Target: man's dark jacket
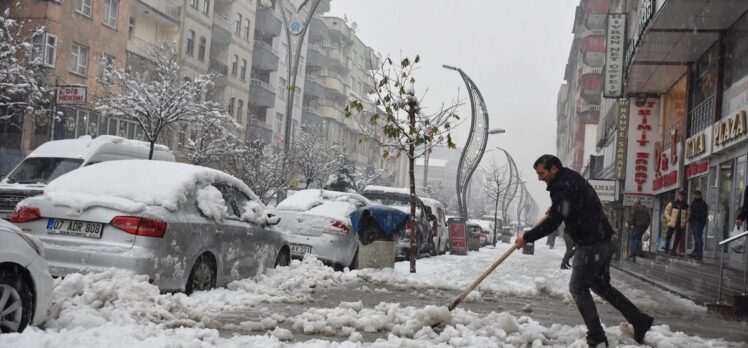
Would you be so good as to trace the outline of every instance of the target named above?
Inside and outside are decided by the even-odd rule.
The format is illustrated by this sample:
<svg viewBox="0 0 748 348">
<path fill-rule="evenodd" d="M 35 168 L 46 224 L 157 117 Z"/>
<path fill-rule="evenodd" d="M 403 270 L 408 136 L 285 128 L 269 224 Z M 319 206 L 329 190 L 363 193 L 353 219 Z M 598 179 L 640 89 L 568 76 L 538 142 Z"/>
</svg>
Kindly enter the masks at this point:
<svg viewBox="0 0 748 348">
<path fill-rule="evenodd" d="M 702 198 L 698 198 L 693 200 L 690 207 L 690 214 L 689 216 L 690 222 L 695 222 L 699 223 L 706 224 L 708 215 L 708 207 L 706 203 Z"/>
<path fill-rule="evenodd" d="M 609 240 L 613 233 L 612 227 L 603 212 L 602 205 L 592 186 L 579 173 L 563 167 L 557 173 L 555 177 L 549 184 L 547 188 L 550 193 L 552 204 L 547 217 L 540 225 L 524 234 L 525 241 L 529 243 L 546 236 L 553 232 L 563 221 L 566 226 L 566 230 L 570 235 L 575 244 L 579 246 L 586 246 Z"/>
</svg>

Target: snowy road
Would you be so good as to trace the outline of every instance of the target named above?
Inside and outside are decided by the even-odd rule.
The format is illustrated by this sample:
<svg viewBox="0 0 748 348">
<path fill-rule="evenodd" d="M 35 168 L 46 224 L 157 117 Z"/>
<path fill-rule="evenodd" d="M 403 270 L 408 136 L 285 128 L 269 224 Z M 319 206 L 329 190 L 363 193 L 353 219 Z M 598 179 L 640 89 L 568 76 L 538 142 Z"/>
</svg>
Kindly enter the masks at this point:
<svg viewBox="0 0 748 348">
<path fill-rule="evenodd" d="M 0 336 L 0 347 L 57 347 L 70 346 L 145 347 L 274 346 L 353 347 L 363 345 L 388 346 L 569 346 L 584 347 L 584 326 L 567 290 L 570 272 L 558 269 L 563 250 L 549 250 L 539 245 L 534 256 L 515 253 L 451 314 L 445 307 L 456 293 L 471 282 L 507 248 L 505 243 L 464 256 L 447 255 L 418 260 L 418 274 L 409 274 L 407 262 L 398 263 L 394 270 L 366 270 L 336 273 L 312 258 L 255 278 L 234 282 L 226 288 L 186 296 L 182 294 L 161 294 L 143 278 L 120 272 L 108 272 L 83 276 L 70 276 L 56 283 L 54 316 L 43 329 L 31 328 L 22 334 Z M 614 273 L 614 283 L 641 308 L 656 317 L 655 325 L 646 338 L 648 345 L 664 347 L 746 347 L 748 325 L 720 319 L 706 312 L 704 308 L 621 274 Z M 598 304 L 611 345 L 635 345 L 622 316 L 607 304 Z M 442 331 L 434 332 L 429 326 L 437 322 L 448 323 Z"/>
</svg>

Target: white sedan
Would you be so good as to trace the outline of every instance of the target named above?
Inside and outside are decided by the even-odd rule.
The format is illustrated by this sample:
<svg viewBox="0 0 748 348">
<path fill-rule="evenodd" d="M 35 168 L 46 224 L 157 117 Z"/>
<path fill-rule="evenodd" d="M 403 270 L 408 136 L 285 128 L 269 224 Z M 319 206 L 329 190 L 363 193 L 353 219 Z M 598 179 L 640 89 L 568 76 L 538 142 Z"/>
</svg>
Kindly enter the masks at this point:
<svg viewBox="0 0 748 348">
<path fill-rule="evenodd" d="M 4 220 L 0 219 L 0 333 L 22 332 L 29 325 L 39 325 L 47 319 L 47 311 L 50 305 L 53 286 L 53 282 L 48 270 L 47 264 L 43 257 L 44 250 L 42 244 L 35 237 L 22 233 L 19 228 Z"/>
</svg>

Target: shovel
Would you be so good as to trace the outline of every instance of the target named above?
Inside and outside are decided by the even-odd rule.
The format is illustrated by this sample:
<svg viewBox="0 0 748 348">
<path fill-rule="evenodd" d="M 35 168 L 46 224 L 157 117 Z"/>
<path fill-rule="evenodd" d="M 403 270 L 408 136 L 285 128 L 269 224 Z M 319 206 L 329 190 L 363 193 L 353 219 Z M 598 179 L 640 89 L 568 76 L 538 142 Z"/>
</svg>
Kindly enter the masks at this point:
<svg viewBox="0 0 748 348">
<path fill-rule="evenodd" d="M 487 269 L 469 286 L 462 291 L 448 306 L 448 310 L 451 311 L 458 306 L 466 296 L 472 291 L 490 274 L 507 258 L 516 250 L 518 249 L 515 243 L 506 251 Z M 533 229 L 539 225 L 546 219 L 547 215 L 544 215 L 541 219 L 534 224 Z M 441 322 L 431 325 L 432 328 L 435 328 L 442 324 Z"/>
</svg>

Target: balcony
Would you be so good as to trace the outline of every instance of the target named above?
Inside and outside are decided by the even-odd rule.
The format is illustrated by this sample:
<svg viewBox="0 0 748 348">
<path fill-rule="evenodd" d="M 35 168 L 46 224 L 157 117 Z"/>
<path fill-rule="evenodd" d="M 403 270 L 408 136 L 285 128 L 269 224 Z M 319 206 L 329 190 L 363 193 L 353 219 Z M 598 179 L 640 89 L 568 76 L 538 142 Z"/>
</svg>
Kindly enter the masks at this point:
<svg viewBox="0 0 748 348">
<path fill-rule="evenodd" d="M 254 43 L 253 57 L 252 66 L 267 71 L 275 71 L 278 69 L 278 65 L 279 59 L 278 52 L 272 48 L 269 44 L 260 40 L 255 40 Z"/>
<path fill-rule="evenodd" d="M 603 88 L 603 83 L 602 67 L 594 67 L 584 66 L 581 71 L 581 75 L 579 78 L 579 86 L 580 94 L 584 97 L 593 98 L 593 100 L 598 102 Z"/>
<path fill-rule="evenodd" d="M 131 15 L 134 17 L 142 16 L 147 16 L 159 22 L 167 21 L 172 23 L 179 23 L 181 20 L 182 7 L 178 4 L 171 0 L 136 0 L 138 1 L 133 1 L 131 9 Z"/>
<path fill-rule="evenodd" d="M 303 94 L 319 98 L 324 98 L 327 96 L 327 92 L 322 81 L 318 78 L 314 76 L 307 75 L 305 81 Z"/>
<path fill-rule="evenodd" d="M 603 31 L 600 35 L 595 34 L 591 34 L 581 39 L 581 48 L 582 52 L 604 52 L 605 48 L 605 36 Z"/>
<path fill-rule="evenodd" d="M 310 66 L 319 67 L 327 67 L 325 52 L 320 45 L 316 44 L 311 44 L 311 42 L 308 46 L 306 64 Z"/>
<path fill-rule="evenodd" d="M 271 85 L 264 81 L 257 79 L 251 79 L 250 84 L 249 99 L 249 103 L 254 106 L 270 108 L 275 106 L 275 93 Z"/>
<path fill-rule="evenodd" d="M 210 59 L 209 66 L 209 72 L 219 74 L 225 76 L 228 74 L 228 66 L 216 60 L 212 59 Z"/>
<path fill-rule="evenodd" d="M 127 49 L 128 51 L 144 58 L 151 57 L 151 53 L 155 44 L 155 43 L 135 36 L 131 36 L 128 38 Z"/>
<path fill-rule="evenodd" d="M 310 22 L 309 33 L 310 42 L 316 42 L 321 41 L 329 37 L 329 30 L 326 24 L 321 19 L 316 16 L 314 16 Z"/>
<path fill-rule="evenodd" d="M 228 18 L 220 14 L 217 13 L 213 16 L 212 33 L 211 41 L 213 44 L 218 43 L 227 45 L 231 42 L 232 38 L 232 30 L 231 32 L 232 24 Z"/>
<path fill-rule="evenodd" d="M 282 21 L 278 18 L 276 16 L 273 8 L 266 8 L 262 6 L 257 6 L 256 19 L 256 30 L 258 30 L 265 34 L 273 36 L 277 36 L 281 33 L 282 27 Z"/>
<path fill-rule="evenodd" d="M 249 121 L 249 126 L 247 129 L 247 138 L 250 140 L 259 140 L 266 144 L 270 144 L 272 140 L 273 131 L 270 125 L 263 121 L 259 120 L 254 117 L 255 115 L 250 114 Z"/>
</svg>

